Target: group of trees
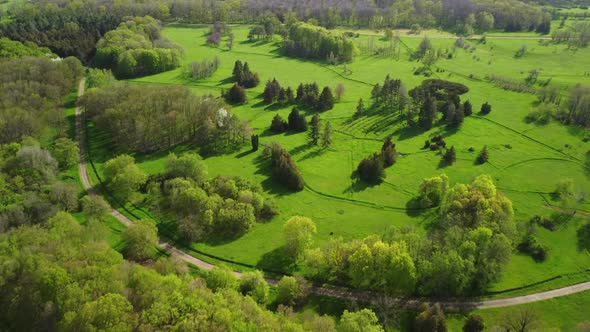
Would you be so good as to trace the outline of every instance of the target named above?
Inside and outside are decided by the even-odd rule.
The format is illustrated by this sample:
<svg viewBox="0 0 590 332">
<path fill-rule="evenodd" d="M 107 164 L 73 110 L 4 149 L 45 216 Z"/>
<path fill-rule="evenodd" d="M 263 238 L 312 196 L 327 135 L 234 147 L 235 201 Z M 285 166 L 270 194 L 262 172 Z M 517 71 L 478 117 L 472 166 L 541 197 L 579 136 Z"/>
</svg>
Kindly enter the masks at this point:
<svg viewBox="0 0 590 332">
<path fill-rule="evenodd" d="M 219 176 L 213 179 L 209 180 L 206 166 L 198 155 L 189 153 L 178 157 L 173 154 L 169 155 L 164 172 L 160 175 L 151 177 L 146 186 L 149 201 L 155 202 L 157 210 L 166 212 L 175 216 L 177 233 L 181 239 L 191 242 L 213 237 L 224 238 L 231 238 L 244 234 L 258 221 L 268 220 L 278 214 L 278 208 L 273 200 L 263 197 L 260 185 L 243 178 Z"/>
<path fill-rule="evenodd" d="M 216 72 L 220 65 L 219 57 L 215 56 L 212 60 L 195 61 L 190 63 L 183 68 L 184 74 L 193 79 L 202 79 L 210 77 Z"/>
<path fill-rule="evenodd" d="M 558 43 L 567 43 L 569 48 L 580 47 L 587 47 L 590 41 L 590 23 L 584 21 L 576 22 L 561 29 L 557 29 L 551 33 L 551 38 L 553 42 Z"/>
<path fill-rule="evenodd" d="M 319 112 L 323 112 L 332 109 L 335 101 L 331 89 L 327 86 L 323 88 L 321 94 L 319 91 L 319 87 L 316 82 L 309 84 L 305 84 L 301 83 L 298 87 L 296 93 L 295 101 L 301 105 L 301 106 L 313 109 Z"/>
<path fill-rule="evenodd" d="M 304 132 L 308 130 L 308 124 L 304 114 L 300 112 L 297 107 L 294 107 L 290 113 L 288 117 L 288 121 L 286 121 L 278 114 L 273 117 L 271 124 L 270 131 L 277 133 L 281 133 L 287 131 L 287 130 L 295 132 Z"/>
<path fill-rule="evenodd" d="M 34 57 L 41 56 L 45 56 L 55 58 L 55 55 L 48 48 L 44 47 L 38 47 L 34 42 L 26 41 L 23 43 L 5 38 L 0 38 L 0 59 L 22 58 L 28 56 Z"/>
<path fill-rule="evenodd" d="M 412 98 L 413 103 L 412 107 L 415 111 L 409 113 L 409 122 L 413 124 L 413 113 L 418 113 L 418 119 L 417 123 L 423 130 L 430 130 L 433 126 L 437 117 L 438 112 L 442 112 L 442 120 L 446 123 L 453 126 L 458 126 L 462 124 L 465 116 L 471 115 L 472 111 L 472 107 L 468 100 L 462 104 L 460 100 L 460 95 L 468 92 L 468 88 L 463 84 L 436 79 L 429 79 L 422 82 L 422 84 L 411 90 L 409 94 Z"/>
<path fill-rule="evenodd" d="M 248 62 L 243 63 L 239 60 L 237 60 L 234 65 L 233 71 L 232 72 L 233 78 L 237 85 L 247 89 L 252 88 L 258 86 L 260 80 L 258 74 L 251 71 Z"/>
<path fill-rule="evenodd" d="M 127 78 L 158 73 L 179 67 L 183 49 L 161 36 L 159 23 L 152 17 L 146 16 L 132 18 L 120 24 L 117 29 L 107 32 L 97 43 L 94 64 L 100 68 L 112 69 L 118 78 Z"/>
<path fill-rule="evenodd" d="M 132 150 L 144 152 L 166 149 L 181 143 L 190 142 L 198 145 L 203 153 L 217 153 L 234 149 L 247 143 L 251 135 L 251 129 L 247 122 L 242 122 L 234 115 L 229 112 L 223 102 L 216 98 L 194 96 L 187 87 L 140 86 L 122 84 L 103 89 L 94 89 L 85 94 L 81 102 L 88 115 L 100 129 L 107 133 L 115 147 L 122 150 Z"/>
<path fill-rule="evenodd" d="M 291 56 L 308 58 L 325 59 L 331 55 L 341 61 L 349 61 L 353 59 L 355 52 L 355 45 L 343 35 L 338 36 L 331 32 L 323 28 L 311 25 L 306 23 L 299 22 L 290 26 L 288 30 L 288 36 L 283 42 L 283 50 L 286 55 Z"/>
<path fill-rule="evenodd" d="M 18 142 L 25 136 L 38 137 L 43 130 L 49 126 L 57 129 L 59 135 L 65 135 L 67 124 L 62 108 L 64 97 L 72 91 L 83 74 L 83 67 L 78 59 L 71 57 L 57 61 L 53 61 L 46 57 L 32 57 L 16 58 L 19 54 L 14 54 L 12 59 L 0 61 L 0 143 Z"/>
<path fill-rule="evenodd" d="M 389 112 L 402 112 L 409 101 L 409 97 L 404 84 L 398 79 L 391 79 L 389 75 L 387 75 L 382 86 L 376 84 L 373 88 L 371 95 L 372 98 L 376 107 Z M 357 113 L 363 113 L 358 111 L 358 106 L 357 109 Z"/>
<path fill-rule="evenodd" d="M 277 102 L 281 104 L 291 104 L 295 102 L 295 98 L 293 90 L 289 87 L 285 88 L 281 86 L 279 82 L 275 79 L 267 81 L 263 94 L 264 101 L 269 104 L 274 103 L 272 102 Z"/>
<path fill-rule="evenodd" d="M 375 183 L 381 181 L 385 176 L 385 168 L 392 166 L 396 162 L 397 154 L 395 147 L 390 137 L 387 137 L 384 142 L 380 153 L 375 153 L 361 161 L 358 166 L 356 172 L 360 179 L 370 183 Z"/>
<path fill-rule="evenodd" d="M 440 217 L 426 238 L 411 229 L 390 229 L 382 236 L 374 236 L 349 242 L 338 239 L 332 241 L 326 246 L 308 251 L 305 262 L 311 278 L 323 281 L 346 283 L 359 288 L 380 290 L 393 294 L 458 295 L 481 291 L 498 278 L 510 257 L 516 236 L 516 230 L 511 202 L 498 191 L 489 176 L 479 176 L 470 184 L 458 184 L 451 188 L 445 175 L 437 178 L 427 179 L 420 188 L 421 194 L 420 200 L 425 207 L 440 204 Z"/>
<path fill-rule="evenodd" d="M 240 281 L 227 269 L 217 268 L 205 274 L 205 279 L 190 277 L 188 267 L 174 255 L 155 259 L 149 251 L 155 251 L 155 226 L 145 221 L 139 222 L 124 232 L 123 237 L 131 243 L 126 252 L 137 254 L 142 265 L 127 261 L 107 243 L 103 225 L 99 223 L 78 224 L 72 216 L 62 212 L 50 219 L 45 227 L 31 226 L 23 227 L 0 234 L 0 259 L 6 267 L 1 270 L 0 299 L 0 329 L 9 331 L 56 330 L 116 330 L 120 331 L 145 330 L 205 330 L 209 331 L 256 330 L 262 326 L 271 331 L 300 330 L 335 332 L 337 324 L 332 318 L 313 314 L 304 316 L 274 313 L 264 307 L 270 300 L 267 284 L 259 272 L 244 273 Z M 284 303 L 280 310 L 289 311 L 285 306 L 296 304 L 305 294 L 304 284 L 292 277 L 283 277 L 277 287 L 277 303 Z M 360 322 L 364 312 L 347 312 L 345 325 Z M 372 324 L 378 326 L 376 319 Z M 374 315 L 370 310 L 363 310 Z"/>
<path fill-rule="evenodd" d="M 274 142 L 272 145 L 270 153 L 271 168 L 274 178 L 290 190 L 295 191 L 300 191 L 304 189 L 305 182 L 297 166 L 287 151 L 278 143 Z"/>
</svg>

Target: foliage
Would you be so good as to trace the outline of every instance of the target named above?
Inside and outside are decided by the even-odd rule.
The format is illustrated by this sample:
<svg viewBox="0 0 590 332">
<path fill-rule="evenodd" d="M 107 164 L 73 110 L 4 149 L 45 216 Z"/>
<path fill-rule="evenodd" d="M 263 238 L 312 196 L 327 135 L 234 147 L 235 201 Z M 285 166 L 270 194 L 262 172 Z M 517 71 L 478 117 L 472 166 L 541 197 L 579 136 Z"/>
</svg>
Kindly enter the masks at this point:
<svg viewBox="0 0 590 332">
<path fill-rule="evenodd" d="M 308 123 L 307 122 L 304 114 L 300 113 L 297 107 L 294 107 L 290 113 L 288 117 L 288 129 L 297 132 L 303 132 L 307 131 L 308 127 Z"/>
<path fill-rule="evenodd" d="M 324 127 L 324 131 L 322 137 L 322 147 L 327 148 L 325 147 L 329 147 L 332 143 L 332 127 L 330 121 L 327 121 Z"/>
<path fill-rule="evenodd" d="M 319 112 L 324 112 L 333 108 L 334 106 L 334 98 L 332 94 L 331 89 L 328 87 L 324 87 L 319 97 L 317 107 L 316 107 Z"/>
<path fill-rule="evenodd" d="M 90 220 L 95 220 L 104 221 L 107 217 L 110 211 L 110 206 L 102 196 L 94 195 L 86 195 L 80 200 L 82 205 L 82 210 L 85 216 Z"/>
<path fill-rule="evenodd" d="M 478 155 L 476 159 L 476 163 L 481 165 L 489 161 L 489 154 L 486 146 L 485 145 Z"/>
<path fill-rule="evenodd" d="M 94 68 L 89 68 L 86 77 L 86 83 L 88 88 L 104 88 L 112 85 L 117 81 L 113 75 L 111 70 L 100 69 Z"/>
<path fill-rule="evenodd" d="M 156 226 L 148 220 L 139 220 L 125 230 L 122 234 L 122 238 L 126 242 L 125 255 L 129 258 L 136 261 L 143 261 L 149 259 L 154 258 L 158 241 L 158 235 Z"/>
<path fill-rule="evenodd" d="M 420 186 L 420 194 L 419 198 L 420 206 L 424 208 L 439 206 L 443 200 L 449 187 L 449 178 L 444 174 L 425 179 Z"/>
<path fill-rule="evenodd" d="M 245 89 L 241 86 L 237 84 L 234 84 L 229 90 L 225 96 L 226 101 L 231 104 L 244 104 L 248 102 L 247 97 Z"/>
<path fill-rule="evenodd" d="M 455 163 L 456 161 L 456 152 L 454 146 L 451 146 L 451 148 L 446 150 L 446 151 L 442 157 L 442 162 L 447 165 L 451 165 Z"/>
<path fill-rule="evenodd" d="M 222 101 L 209 97 L 198 97 L 192 94 L 188 88 L 180 87 L 117 85 L 106 89 L 90 90 L 82 99 L 81 104 L 98 128 L 109 134 L 110 139 L 116 148 L 144 152 L 162 150 L 186 142 L 193 142 L 206 153 L 217 153 L 242 146 L 250 136 L 251 131 L 247 123 L 241 123 L 236 116 L 230 113 Z"/>
<path fill-rule="evenodd" d="M 479 315 L 475 314 L 471 314 L 467 319 L 464 324 L 462 328 L 463 332 L 480 332 L 484 331 L 485 327 L 484 321 L 482 317 Z"/>
<path fill-rule="evenodd" d="M 239 60 L 237 60 L 234 65 L 233 74 L 233 78 L 236 83 L 240 86 L 244 88 L 251 88 L 256 87 L 259 83 L 259 79 L 258 74 L 251 71 L 247 62 L 243 63 Z"/>
<path fill-rule="evenodd" d="M 270 130 L 275 133 L 282 133 L 286 131 L 289 127 L 288 123 L 277 113 L 273 118 L 271 123 Z"/>
<path fill-rule="evenodd" d="M 183 72 L 191 78 L 199 80 L 207 78 L 212 76 L 216 72 L 220 65 L 219 57 L 214 57 L 213 60 L 208 60 L 206 59 L 202 61 L 195 61 L 190 63 L 183 68 Z"/>
<path fill-rule="evenodd" d="M 316 227 L 312 220 L 308 218 L 299 216 L 293 216 L 285 224 L 283 228 L 283 233 L 286 243 L 285 247 L 288 254 L 294 258 L 297 258 L 302 255 L 305 250 L 311 246 L 313 240 L 313 236 L 317 233 Z"/>
<path fill-rule="evenodd" d="M 355 47 L 352 41 L 348 40 L 345 36 L 336 36 L 329 31 L 323 28 L 310 25 L 302 22 L 299 22 L 292 25 L 288 31 L 288 38 L 283 43 L 282 49 L 286 55 L 291 56 L 309 58 L 324 59 L 331 54 L 341 61 L 349 61 L 353 59 L 355 51 Z"/>
<path fill-rule="evenodd" d="M 357 168 L 357 173 L 359 177 L 363 180 L 367 182 L 374 183 L 381 181 L 385 177 L 383 163 L 383 159 L 381 154 L 375 153 L 373 155 L 366 158 L 362 160 L 359 164 Z"/>
<path fill-rule="evenodd" d="M 372 97 L 374 100 L 375 105 L 388 112 L 394 112 L 396 111 L 401 113 L 405 108 L 409 101 L 409 98 L 404 83 L 398 79 L 391 79 L 389 75 L 387 75 L 382 86 L 378 84 L 374 86 L 372 93 Z M 364 107 L 364 104 L 360 112 L 358 108 L 360 104 L 360 100 L 357 106 L 357 113 L 362 115 Z"/>
<path fill-rule="evenodd" d="M 287 276 L 283 276 L 279 281 L 277 285 L 277 290 L 276 301 L 277 303 L 286 305 L 293 306 L 301 302 L 307 295 L 307 287 L 304 280 L 296 277 Z"/>
<path fill-rule="evenodd" d="M 269 295 L 269 288 L 268 284 L 264 278 L 262 272 L 258 271 L 251 272 L 247 272 L 243 273 L 240 279 L 240 284 L 239 289 L 242 294 L 251 296 L 256 302 L 260 304 L 264 304 L 268 301 Z"/>
<path fill-rule="evenodd" d="M 299 191 L 303 190 L 305 184 L 302 176 L 295 163 L 288 152 L 281 146 L 275 142 L 272 144 L 271 159 L 271 166 L 274 177 L 290 190 L 295 191 Z"/>
<path fill-rule="evenodd" d="M 317 114 L 314 114 L 310 123 L 309 140 L 310 145 L 318 145 L 321 137 L 321 124 L 319 114 L 315 113 Z"/>
<path fill-rule="evenodd" d="M 371 310 L 367 309 L 362 309 L 355 312 L 350 312 L 346 309 L 342 314 L 338 328 L 338 331 L 343 332 L 359 332 L 363 331 L 370 332 L 380 332 L 384 331 L 380 325 L 377 316 Z"/>
<path fill-rule="evenodd" d="M 207 273 L 206 277 L 207 287 L 216 292 L 226 289 L 236 290 L 238 288 L 239 282 L 237 278 L 233 272 L 228 267 L 224 266 L 219 267 L 217 266 L 211 270 Z"/>
<path fill-rule="evenodd" d="M 145 183 L 147 177 L 139 168 L 135 163 L 133 156 L 125 155 L 120 155 L 106 162 L 104 168 L 105 182 L 110 189 L 119 197 L 125 201 L 135 192 L 138 190 L 141 185 Z"/>
<path fill-rule="evenodd" d="M 590 87 L 586 86 L 578 85 L 570 91 L 570 93 L 567 102 L 568 117 L 570 122 L 578 125 L 585 126 L 590 125 Z"/>
<path fill-rule="evenodd" d="M 432 305 L 424 304 L 422 308 L 422 312 L 415 318 L 414 325 L 414 331 L 419 332 L 424 332 L 428 331 L 437 332 L 446 332 L 447 330 L 445 316 L 439 304 Z"/>
<path fill-rule="evenodd" d="M 0 59 L 19 58 L 31 56 L 42 56 L 55 57 L 52 53 L 48 48 L 44 47 L 40 48 L 35 44 L 29 41 L 22 43 L 18 41 L 14 41 L 7 38 L 0 38 Z"/>
</svg>

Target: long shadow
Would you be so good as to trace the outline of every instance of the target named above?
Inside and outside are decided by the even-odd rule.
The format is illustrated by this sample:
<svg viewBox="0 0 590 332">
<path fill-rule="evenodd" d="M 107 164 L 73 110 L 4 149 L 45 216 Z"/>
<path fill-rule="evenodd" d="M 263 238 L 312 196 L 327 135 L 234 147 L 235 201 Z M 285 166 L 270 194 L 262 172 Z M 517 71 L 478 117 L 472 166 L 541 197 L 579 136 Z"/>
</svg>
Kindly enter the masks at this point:
<svg viewBox="0 0 590 332">
<path fill-rule="evenodd" d="M 351 185 L 344 190 L 343 193 L 356 193 L 361 192 L 369 188 L 372 188 L 378 186 L 382 183 L 382 181 L 372 182 L 367 182 L 359 178 L 358 174 L 354 171 L 350 178 L 352 181 Z"/>
<path fill-rule="evenodd" d="M 247 156 L 255 152 L 255 151 L 251 150 L 253 149 L 249 149 L 247 150 L 242 152 L 236 155 L 235 158 L 239 159 Z"/>
<path fill-rule="evenodd" d="M 269 252 L 265 253 L 257 263 L 255 268 L 266 270 L 286 273 L 289 274 L 295 271 L 296 267 L 296 261 L 291 256 L 287 254 L 284 245 Z"/>
<path fill-rule="evenodd" d="M 312 146 L 308 144 L 305 144 L 298 146 L 290 150 L 289 152 L 292 156 L 306 151 L 307 150 L 308 150 L 313 147 Z"/>
<path fill-rule="evenodd" d="M 309 152 L 300 159 L 299 161 L 303 161 L 312 158 L 317 157 L 325 153 L 326 151 L 325 147 L 320 149 L 317 149 L 313 151 Z"/>
<path fill-rule="evenodd" d="M 399 141 L 410 139 L 419 135 L 423 133 L 423 130 L 420 129 L 415 126 L 411 126 L 411 127 L 406 126 L 398 129 L 392 134 L 395 136 L 397 136 Z"/>
<path fill-rule="evenodd" d="M 234 78 L 230 76 L 231 77 L 228 77 L 220 81 L 219 82 L 216 86 L 220 86 L 228 84 L 233 83 L 235 82 Z"/>
</svg>

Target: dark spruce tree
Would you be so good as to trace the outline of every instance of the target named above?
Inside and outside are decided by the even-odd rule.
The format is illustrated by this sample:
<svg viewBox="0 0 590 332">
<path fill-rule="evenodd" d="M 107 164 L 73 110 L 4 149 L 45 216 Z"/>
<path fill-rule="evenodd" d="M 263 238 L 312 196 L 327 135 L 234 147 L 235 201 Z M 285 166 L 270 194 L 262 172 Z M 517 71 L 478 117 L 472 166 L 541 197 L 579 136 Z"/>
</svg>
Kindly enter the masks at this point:
<svg viewBox="0 0 590 332">
<path fill-rule="evenodd" d="M 319 98 L 317 105 L 317 110 L 320 112 L 324 112 L 333 108 L 334 106 L 334 98 L 330 88 L 325 86 L 320 95 Z"/>
<path fill-rule="evenodd" d="M 258 151 L 259 147 L 259 135 L 252 135 L 251 138 L 252 151 Z"/>
<path fill-rule="evenodd" d="M 418 123 L 421 128 L 426 131 L 430 130 L 433 126 L 434 120 L 437 112 L 435 99 L 431 96 L 427 96 L 419 112 L 419 116 Z"/>
<path fill-rule="evenodd" d="M 282 133 L 286 131 L 288 127 L 288 126 L 287 122 L 283 120 L 281 116 L 277 113 L 273 118 L 271 123 L 270 130 L 275 133 Z"/>
<path fill-rule="evenodd" d="M 365 112 L 365 108 L 364 103 L 362 98 L 360 98 L 357 105 L 355 114 L 354 115 L 355 118 L 358 118 L 363 116 Z"/>
<path fill-rule="evenodd" d="M 465 116 L 468 116 L 472 115 L 473 111 L 472 109 L 472 105 L 469 100 L 466 100 L 463 105 L 463 111 Z"/>
<path fill-rule="evenodd" d="M 307 131 L 308 127 L 307 122 L 304 115 L 299 112 L 297 108 L 298 107 L 294 107 L 290 113 L 288 117 L 288 124 L 289 130 L 298 132 L 302 132 Z"/>
<path fill-rule="evenodd" d="M 476 160 L 477 164 L 483 164 L 487 162 L 489 158 L 488 149 L 487 151 L 487 146 L 484 146 L 482 150 L 480 152 Z"/>
<path fill-rule="evenodd" d="M 393 143 L 391 139 L 391 136 L 388 136 L 385 140 L 382 147 L 381 152 L 384 167 L 386 168 L 391 166 L 395 164 L 397 155 L 395 147 L 397 147 Z"/>
<path fill-rule="evenodd" d="M 273 174 L 278 181 L 288 188 L 294 191 L 301 191 L 304 187 L 304 181 L 296 165 L 287 151 L 275 142 L 272 147 L 271 154 L 271 166 Z"/>
<path fill-rule="evenodd" d="M 240 60 L 236 60 L 232 73 L 234 81 L 238 83 L 242 82 L 244 74 L 242 62 Z"/>
<path fill-rule="evenodd" d="M 491 105 L 487 102 L 485 102 L 481 107 L 480 114 L 485 115 L 489 114 L 492 110 L 492 109 Z"/>
<path fill-rule="evenodd" d="M 311 126 L 309 134 L 309 141 L 310 145 L 318 145 L 320 138 L 321 132 L 321 126 L 319 114 L 315 113 L 312 119 L 310 124 Z"/>
</svg>

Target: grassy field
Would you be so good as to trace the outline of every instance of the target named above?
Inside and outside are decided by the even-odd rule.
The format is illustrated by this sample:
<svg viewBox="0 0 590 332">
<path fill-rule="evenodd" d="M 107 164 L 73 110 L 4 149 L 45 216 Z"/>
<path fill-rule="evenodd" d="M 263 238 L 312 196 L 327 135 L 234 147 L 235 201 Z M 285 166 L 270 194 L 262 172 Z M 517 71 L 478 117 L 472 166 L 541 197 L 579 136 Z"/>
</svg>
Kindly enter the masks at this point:
<svg viewBox="0 0 590 332">
<path fill-rule="evenodd" d="M 236 153 L 206 159 L 210 175 L 237 175 L 260 181 L 268 195 L 277 198 L 282 213 L 269 223 L 256 225 L 249 233 L 234 241 L 222 243 L 193 243 L 193 249 L 249 265 L 292 272 L 297 270 L 296 266 L 286 265 L 280 256 L 282 224 L 292 215 L 310 216 L 318 226 L 317 244 L 326 243 L 331 237 L 358 238 L 384 231 L 387 227 L 411 225 L 422 231 L 422 225 L 435 217 L 432 212 L 417 214 L 406 211 L 406 204 L 414 197 L 423 178 L 446 172 L 453 183 L 466 183 L 479 174 L 491 174 L 500 189 L 513 201 L 517 221 L 525 221 L 536 214 L 549 216 L 553 211 L 545 206 L 556 183 L 563 178 L 574 178 L 577 190 L 588 192 L 590 179 L 584 167 L 590 143 L 582 142 L 588 131 L 553 123 L 543 126 L 525 123 L 524 118 L 537 100 L 534 95 L 501 90 L 485 80 L 485 75 L 492 73 L 523 81 L 530 69 L 541 69 L 540 80 L 551 78 L 553 82 L 567 86 L 590 82 L 584 72 L 590 50 L 568 51 L 564 45 L 541 46 L 536 39 L 503 38 L 489 39 L 485 45 L 471 42 L 475 48 L 472 53 L 458 48 L 452 60 L 438 60 L 436 77 L 467 84 L 471 91 L 461 98 L 471 100 L 476 111 L 487 100 L 493 105 L 493 112 L 485 117 L 469 116 L 459 131 L 450 131 L 441 125 L 426 133 L 407 128 L 399 120 L 397 114 L 374 114 L 351 122 L 358 98 L 368 102 L 372 85 L 383 81 L 386 74 L 401 79 L 410 90 L 425 78 L 412 74 L 421 64 L 409 60 L 409 51 L 418 45 L 420 38 L 402 35 L 403 44 L 399 60 L 362 53 L 346 67 L 353 72 L 345 76 L 343 66 L 328 66 L 323 63 L 283 57 L 278 53 L 278 44 L 273 42 L 248 43 L 247 39 L 248 27 L 238 27 L 233 30 L 236 37 L 233 50 L 205 46 L 207 28 L 168 27 L 163 30 L 164 35 L 185 48 L 185 62 L 219 57 L 222 65 L 213 77 L 199 81 L 191 81 L 182 76 L 179 69 L 130 81 L 135 84 L 183 84 L 198 94 L 220 95 L 221 89 L 232 86 L 228 82 L 235 60 L 248 61 L 251 69 L 260 74 L 261 86 L 248 91 L 249 104 L 232 109 L 240 118 L 249 120 L 263 144 L 278 141 L 289 150 L 301 170 L 308 186 L 302 193 L 288 194 L 268 179 L 268 173 L 260 163 L 258 153 L 249 153 L 249 146 Z M 266 81 L 273 78 L 294 88 L 301 82 L 316 82 L 321 86 L 343 84 L 346 90 L 343 99 L 331 110 L 321 115 L 323 122 L 330 120 L 335 129 L 334 144 L 328 149 L 308 147 L 305 134 L 272 135 L 267 129 L 276 112 L 286 118 L 291 108 L 275 109 L 263 104 L 260 97 Z M 540 231 L 540 239 L 550 247 L 550 257 L 543 263 L 536 263 L 528 256 L 514 254 L 502 280 L 489 289 L 494 292 L 508 290 L 534 284 L 559 275 L 576 275 L 590 267 L 590 255 L 577 250 L 575 232 L 582 219 L 574 219 L 557 232 Z M 351 179 L 351 174 L 360 160 L 380 148 L 382 139 L 391 134 L 401 156 L 396 164 L 388 170 L 385 182 L 378 186 L 366 186 Z M 448 144 L 457 148 L 457 163 L 450 167 L 439 167 L 440 155 L 421 149 L 425 140 L 437 134 L 443 134 Z M 104 162 L 113 156 L 105 136 L 90 126 L 92 156 L 100 174 Z M 158 154 L 136 156 L 141 168 L 151 174 L 162 172 L 167 151 Z M 455 41 L 443 33 L 432 34 L 434 48 L 451 49 Z M 490 163 L 480 166 L 473 165 L 477 153 L 485 144 L 490 150 Z M 361 46 L 373 39 L 375 46 L 385 42 L 367 31 L 354 41 Z M 521 58 L 513 58 L 520 45 L 527 45 L 528 52 Z M 192 147 L 182 146 L 175 149 L 176 154 L 190 151 Z M 584 203 L 580 209 L 590 211 L 590 206 Z"/>
</svg>

